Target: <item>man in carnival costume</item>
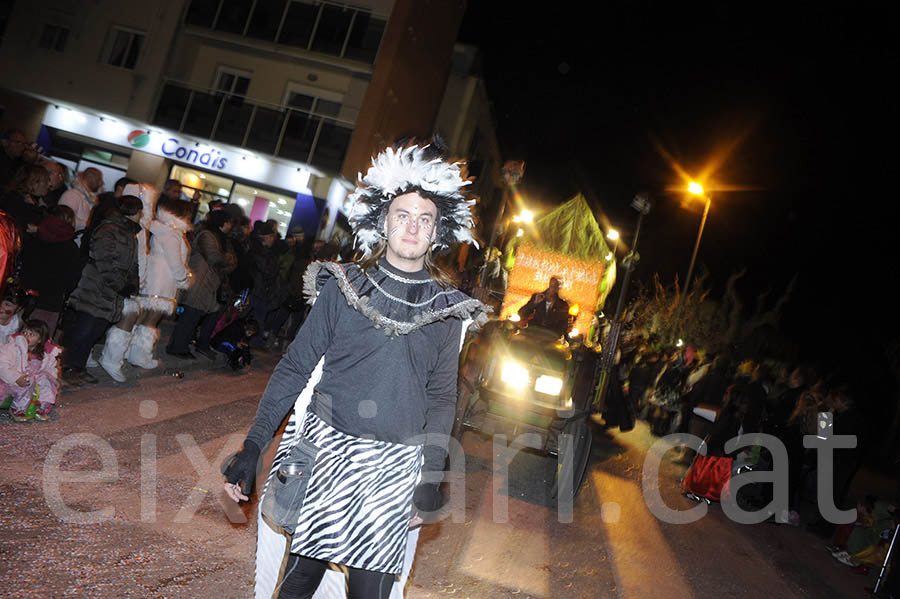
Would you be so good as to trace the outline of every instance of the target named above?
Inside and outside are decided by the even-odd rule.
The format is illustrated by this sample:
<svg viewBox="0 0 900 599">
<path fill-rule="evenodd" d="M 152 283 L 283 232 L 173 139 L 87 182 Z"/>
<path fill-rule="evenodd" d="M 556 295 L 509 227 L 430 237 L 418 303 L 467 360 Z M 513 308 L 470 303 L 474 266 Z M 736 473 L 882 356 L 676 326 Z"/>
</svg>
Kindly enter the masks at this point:
<svg viewBox="0 0 900 599">
<path fill-rule="evenodd" d="M 273 373 L 241 451 L 225 465 L 225 492 L 236 501 L 249 499 L 262 451 L 290 409 L 294 408 L 271 469 L 265 493 L 273 493 L 297 449 L 312 446 L 311 468 L 295 528 L 288 541 L 261 518 L 259 525 L 256 596 L 286 599 L 344 597 L 344 580 L 328 564 L 346 568 L 349 598 L 401 597 L 423 515 L 439 509 L 441 497 L 434 473 L 443 471 L 457 397 L 457 365 L 462 338 L 470 321 L 485 322 L 487 307 L 453 288 L 432 261 L 432 254 L 458 242 L 473 242 L 471 204 L 461 193 L 460 163 L 447 163 L 437 143 L 390 148 L 374 157 L 370 168 L 353 195 L 354 205 L 350 220 L 362 259 L 356 263 L 314 262 L 305 273 L 305 292 L 314 304 L 305 323 Z"/>
</svg>

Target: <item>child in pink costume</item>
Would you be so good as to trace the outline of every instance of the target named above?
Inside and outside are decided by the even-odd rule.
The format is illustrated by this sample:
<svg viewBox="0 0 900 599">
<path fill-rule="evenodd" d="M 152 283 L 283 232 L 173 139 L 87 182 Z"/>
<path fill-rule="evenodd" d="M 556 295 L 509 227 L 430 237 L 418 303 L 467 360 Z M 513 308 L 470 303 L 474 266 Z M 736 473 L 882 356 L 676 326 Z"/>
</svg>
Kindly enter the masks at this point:
<svg viewBox="0 0 900 599">
<path fill-rule="evenodd" d="M 55 402 L 58 390 L 58 356 L 62 350 L 48 341 L 48 329 L 45 322 L 37 320 L 27 320 L 20 333 L 12 335 L 7 343 L 0 348 L 0 398 L 12 397 L 11 414 L 14 420 L 21 421 L 30 419 L 26 412 L 29 402 L 37 403 L 34 417 L 40 420 L 47 420 Z"/>
</svg>

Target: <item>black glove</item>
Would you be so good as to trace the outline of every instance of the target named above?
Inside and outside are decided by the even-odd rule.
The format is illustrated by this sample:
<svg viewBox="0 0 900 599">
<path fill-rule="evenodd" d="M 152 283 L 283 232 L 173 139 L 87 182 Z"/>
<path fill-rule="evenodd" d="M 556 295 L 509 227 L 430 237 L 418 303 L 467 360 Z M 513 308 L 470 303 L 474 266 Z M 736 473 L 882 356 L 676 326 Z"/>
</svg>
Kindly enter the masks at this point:
<svg viewBox="0 0 900 599">
<path fill-rule="evenodd" d="M 245 440 L 242 450 L 224 462 L 222 468 L 222 472 L 226 477 L 227 482 L 233 484 L 241 482 L 241 492 L 245 495 L 249 496 L 253 489 L 260 455 L 260 449 L 256 444 L 249 440 Z"/>
<path fill-rule="evenodd" d="M 432 513 L 437 511 L 443 506 L 443 498 L 437 483 L 421 483 L 416 487 L 413 497 L 413 504 L 416 510 L 422 513 Z"/>
</svg>

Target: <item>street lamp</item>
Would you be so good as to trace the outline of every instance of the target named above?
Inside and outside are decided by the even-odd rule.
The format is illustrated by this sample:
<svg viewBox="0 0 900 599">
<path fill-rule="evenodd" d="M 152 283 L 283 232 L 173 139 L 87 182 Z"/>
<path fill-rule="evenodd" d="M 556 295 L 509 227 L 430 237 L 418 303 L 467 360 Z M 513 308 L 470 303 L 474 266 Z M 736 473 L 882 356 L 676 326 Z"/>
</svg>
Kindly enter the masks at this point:
<svg viewBox="0 0 900 599">
<path fill-rule="evenodd" d="M 616 254 L 618 244 L 620 237 L 619 232 L 615 229 L 610 229 L 606 236 L 610 240 L 616 242 L 612 251 L 612 255 L 615 256 Z"/>
<path fill-rule="evenodd" d="M 682 293 L 679 296 L 676 308 L 676 315 L 680 308 L 684 297 L 689 291 L 689 287 L 701 238 L 703 233 L 711 202 L 711 197 L 705 194 L 702 185 L 692 181 L 688 186 L 688 192 L 705 200 L 705 206 L 689 266 Z"/>
</svg>

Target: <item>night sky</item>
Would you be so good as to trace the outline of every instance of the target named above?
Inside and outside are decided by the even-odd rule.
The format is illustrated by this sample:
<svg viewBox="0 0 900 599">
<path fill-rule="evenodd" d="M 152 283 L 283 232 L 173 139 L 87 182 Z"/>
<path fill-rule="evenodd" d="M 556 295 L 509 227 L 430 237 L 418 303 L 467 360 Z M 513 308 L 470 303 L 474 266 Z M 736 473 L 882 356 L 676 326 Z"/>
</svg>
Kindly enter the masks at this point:
<svg viewBox="0 0 900 599">
<path fill-rule="evenodd" d="M 525 3 L 470 1 L 459 39 L 481 48 L 485 80 L 493 103 L 504 160 L 517 157 L 528 162 L 521 189 L 533 204 L 552 207 L 582 190 L 600 218 L 621 231 L 628 243 L 637 216 L 628 205 L 635 192 L 648 191 L 654 204 L 641 232 L 637 279 L 649 283 L 656 271 L 667 284 L 685 275 L 704 206 L 676 191 L 688 182 L 678 173 L 704 180 L 713 200 L 696 267 L 710 270 L 714 296 L 720 296 L 730 272 L 749 267 L 739 289 L 749 306 L 758 294 L 770 288 L 773 302 L 796 272 L 799 283 L 783 318 L 783 330 L 800 344 L 809 358 L 827 364 L 878 359 L 888 338 L 897 334 L 897 296 L 893 289 L 897 208 L 892 178 L 896 94 L 889 91 L 898 65 L 890 14 L 853 3 L 842 10 L 817 3 L 712 3 L 636 2 L 548 3 L 530 10 Z"/>
</svg>

